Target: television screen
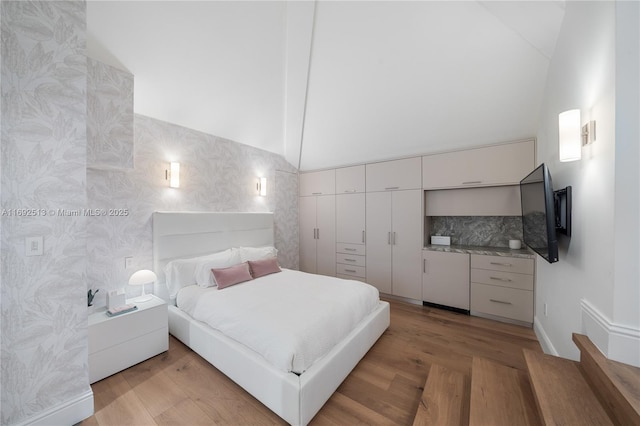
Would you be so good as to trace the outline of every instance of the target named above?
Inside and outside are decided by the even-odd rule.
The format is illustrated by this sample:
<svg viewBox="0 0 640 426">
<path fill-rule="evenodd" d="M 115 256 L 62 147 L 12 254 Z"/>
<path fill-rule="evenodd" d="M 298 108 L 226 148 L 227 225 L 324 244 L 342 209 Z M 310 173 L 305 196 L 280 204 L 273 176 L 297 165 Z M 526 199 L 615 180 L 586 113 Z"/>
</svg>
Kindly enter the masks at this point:
<svg viewBox="0 0 640 426">
<path fill-rule="evenodd" d="M 558 247 L 556 235 L 556 221 L 554 205 L 554 195 L 551 177 L 545 164 L 543 163 L 521 181 L 520 184 L 522 211 L 523 235 L 524 243 L 550 263 L 558 262 Z"/>
</svg>

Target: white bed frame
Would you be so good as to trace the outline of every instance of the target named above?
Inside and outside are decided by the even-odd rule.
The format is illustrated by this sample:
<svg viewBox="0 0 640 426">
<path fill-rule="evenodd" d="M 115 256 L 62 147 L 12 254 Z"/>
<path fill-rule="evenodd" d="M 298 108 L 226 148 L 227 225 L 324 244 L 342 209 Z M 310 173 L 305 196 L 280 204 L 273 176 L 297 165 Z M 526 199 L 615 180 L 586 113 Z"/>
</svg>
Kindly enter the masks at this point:
<svg viewBox="0 0 640 426">
<path fill-rule="evenodd" d="M 360 360 L 388 327 L 390 323 L 389 303 L 380 301 L 377 309 L 362 321 L 344 340 L 339 343 L 325 356 L 300 375 L 277 370 L 260 355 L 201 322 L 194 319 L 170 304 L 169 309 L 169 332 L 184 343 L 290 424 L 305 425 L 311 420 Z M 153 214 L 153 236 L 154 268 L 159 278 L 159 282 L 164 283 L 164 266 L 173 259 L 199 256 L 232 247 L 273 245 L 273 213 L 159 212 Z"/>
</svg>

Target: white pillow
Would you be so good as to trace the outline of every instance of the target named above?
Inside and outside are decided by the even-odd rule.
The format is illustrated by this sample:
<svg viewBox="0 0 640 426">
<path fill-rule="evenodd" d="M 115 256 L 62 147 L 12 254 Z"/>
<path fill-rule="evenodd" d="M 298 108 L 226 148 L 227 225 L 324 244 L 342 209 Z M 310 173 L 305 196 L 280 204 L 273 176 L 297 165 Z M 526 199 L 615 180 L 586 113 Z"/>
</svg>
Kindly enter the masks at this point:
<svg viewBox="0 0 640 426">
<path fill-rule="evenodd" d="M 277 257 L 277 249 L 272 246 L 267 246 L 265 247 L 240 247 L 239 249 L 242 262 L 251 261 L 262 260 Z"/>
<path fill-rule="evenodd" d="M 204 288 L 209 287 L 216 286 L 217 284 L 213 275 L 210 269 L 217 269 L 230 267 L 242 263 L 240 253 L 238 249 L 232 248 L 208 257 L 208 258 L 197 263 L 195 274 L 195 278 L 198 285 Z"/>
<path fill-rule="evenodd" d="M 170 293 L 170 298 L 175 298 L 179 290 L 183 287 L 196 284 L 197 283 L 195 274 L 197 266 L 204 261 L 208 260 L 209 258 L 214 257 L 223 252 L 219 252 L 208 255 L 191 258 L 177 259 L 172 261 L 167 264 L 164 269 L 166 283 Z"/>
</svg>

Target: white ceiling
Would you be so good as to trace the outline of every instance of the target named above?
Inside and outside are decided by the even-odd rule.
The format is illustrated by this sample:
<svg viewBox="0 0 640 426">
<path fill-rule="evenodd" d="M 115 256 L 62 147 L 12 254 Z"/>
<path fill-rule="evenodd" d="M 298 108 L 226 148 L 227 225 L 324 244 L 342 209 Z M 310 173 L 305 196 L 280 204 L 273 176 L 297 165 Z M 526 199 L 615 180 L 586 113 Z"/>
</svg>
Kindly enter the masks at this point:
<svg viewBox="0 0 640 426">
<path fill-rule="evenodd" d="M 436 2 L 358 1 L 283 2 L 213 1 L 89 1 L 87 8 L 88 55 L 135 74 L 135 112 L 277 153 L 302 170 L 331 167 L 534 137 L 548 69 L 564 14 L 564 3 L 555 1 L 509 2 L 477 1 Z"/>
</svg>

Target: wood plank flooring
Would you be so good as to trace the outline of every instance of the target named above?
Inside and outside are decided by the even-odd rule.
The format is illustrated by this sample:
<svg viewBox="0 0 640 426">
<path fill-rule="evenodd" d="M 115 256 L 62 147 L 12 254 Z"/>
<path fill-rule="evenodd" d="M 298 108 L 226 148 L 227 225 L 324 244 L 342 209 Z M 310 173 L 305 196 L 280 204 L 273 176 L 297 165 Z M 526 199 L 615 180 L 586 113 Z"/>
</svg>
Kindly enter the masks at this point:
<svg viewBox="0 0 640 426">
<path fill-rule="evenodd" d="M 312 421 L 313 425 L 371 424 L 380 425 L 411 425 L 420 403 L 422 392 L 432 363 L 462 374 L 469 383 L 473 357 L 479 357 L 525 372 L 526 368 L 522 348 L 542 353 L 534 333 L 531 329 L 436 309 L 391 300 L 391 326 L 351 373 Z M 282 420 L 241 388 L 176 339 L 170 336 L 169 351 L 92 385 L 95 401 L 95 414 L 81 425 L 142 425 L 285 424 Z"/>
</svg>

